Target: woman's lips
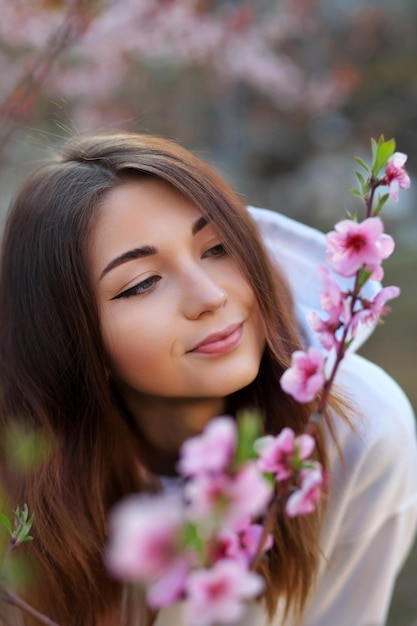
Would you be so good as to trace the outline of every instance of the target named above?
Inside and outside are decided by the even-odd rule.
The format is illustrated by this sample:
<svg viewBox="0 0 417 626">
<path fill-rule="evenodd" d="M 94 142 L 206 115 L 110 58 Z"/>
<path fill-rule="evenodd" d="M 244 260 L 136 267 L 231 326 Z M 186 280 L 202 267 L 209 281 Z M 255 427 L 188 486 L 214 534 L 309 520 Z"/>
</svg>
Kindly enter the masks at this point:
<svg viewBox="0 0 417 626">
<path fill-rule="evenodd" d="M 191 352 L 200 354 L 215 355 L 220 355 L 228 352 L 234 349 L 240 342 L 243 332 L 243 324 L 239 324 L 219 333 L 212 334 L 199 343 Z"/>
</svg>

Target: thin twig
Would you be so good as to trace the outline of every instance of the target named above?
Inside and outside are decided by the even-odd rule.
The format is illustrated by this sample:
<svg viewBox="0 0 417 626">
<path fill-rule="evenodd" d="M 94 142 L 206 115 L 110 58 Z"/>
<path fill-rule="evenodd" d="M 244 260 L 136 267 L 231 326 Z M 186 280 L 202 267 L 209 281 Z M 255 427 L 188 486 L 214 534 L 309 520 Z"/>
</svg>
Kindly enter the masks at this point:
<svg viewBox="0 0 417 626">
<path fill-rule="evenodd" d="M 351 326 L 350 322 L 344 326 L 343 332 L 336 355 L 336 359 L 329 378 L 326 380 L 317 410 L 308 423 L 305 430 L 307 434 L 314 436 L 316 430 L 322 414 L 326 406 L 331 388 L 333 384 L 339 366 L 345 355 L 346 349 L 346 342 Z M 382 184 L 381 180 L 372 176 L 370 181 L 371 187 L 369 197 L 365 198 L 366 219 L 372 216 L 374 198 L 376 189 Z M 359 284 L 359 274 L 356 274 L 355 283 L 351 296 L 352 297 L 350 307 L 351 319 L 353 318 L 354 310 L 356 304 L 359 298 L 360 289 Z"/>
<path fill-rule="evenodd" d="M 35 618 L 39 622 L 48 626 L 59 626 L 58 624 L 45 615 L 41 613 L 35 609 L 18 596 L 8 589 L 3 589 L 3 597 L 5 601 L 9 604 L 18 608 L 25 613 Z"/>
</svg>

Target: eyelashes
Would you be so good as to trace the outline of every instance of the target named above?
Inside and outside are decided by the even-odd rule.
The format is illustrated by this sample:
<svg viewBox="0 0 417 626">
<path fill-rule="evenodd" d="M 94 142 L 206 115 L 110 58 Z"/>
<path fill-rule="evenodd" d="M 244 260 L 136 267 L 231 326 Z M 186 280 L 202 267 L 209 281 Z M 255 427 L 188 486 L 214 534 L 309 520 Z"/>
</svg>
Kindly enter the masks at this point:
<svg viewBox="0 0 417 626">
<path fill-rule="evenodd" d="M 223 244 L 220 243 L 212 247 L 206 252 L 204 254 L 202 258 L 213 257 L 221 257 L 225 255 L 226 251 Z"/>
<path fill-rule="evenodd" d="M 153 275 L 115 296 L 110 300 L 113 300 L 132 297 L 147 293 L 151 291 L 161 279 L 162 277 L 158 275 Z M 201 259 L 212 258 L 221 258 L 227 254 L 223 244 L 219 243 L 209 249 L 202 255 Z"/>
<path fill-rule="evenodd" d="M 145 293 L 153 289 L 153 287 L 161 280 L 161 276 L 155 275 L 150 277 L 128 289 L 122 292 L 116 296 L 111 299 L 112 300 L 123 298 L 127 298 Z"/>
</svg>

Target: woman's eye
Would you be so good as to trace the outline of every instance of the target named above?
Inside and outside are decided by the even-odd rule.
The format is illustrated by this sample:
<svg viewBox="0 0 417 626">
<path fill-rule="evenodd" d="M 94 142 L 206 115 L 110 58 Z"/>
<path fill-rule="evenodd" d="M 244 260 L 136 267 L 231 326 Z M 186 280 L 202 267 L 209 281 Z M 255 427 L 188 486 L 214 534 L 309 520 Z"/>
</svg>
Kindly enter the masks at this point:
<svg viewBox="0 0 417 626">
<path fill-rule="evenodd" d="M 144 280 L 139 283 L 115 296 L 112 300 L 117 299 L 123 298 L 127 298 L 145 293 L 151 290 L 162 277 L 155 275 Z"/>
<path fill-rule="evenodd" d="M 224 244 L 217 244 L 208 250 L 204 253 L 203 258 L 210 257 L 220 257 L 226 254 L 226 251 L 223 245 Z"/>
</svg>

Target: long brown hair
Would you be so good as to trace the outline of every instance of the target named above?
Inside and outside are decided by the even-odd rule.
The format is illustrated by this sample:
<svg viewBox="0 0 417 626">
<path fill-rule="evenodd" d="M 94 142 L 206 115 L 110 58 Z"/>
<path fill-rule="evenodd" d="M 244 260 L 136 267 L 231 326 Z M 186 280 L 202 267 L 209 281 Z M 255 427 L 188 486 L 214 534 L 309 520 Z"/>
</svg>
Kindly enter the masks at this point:
<svg viewBox="0 0 417 626">
<path fill-rule="evenodd" d="M 218 231 L 230 255 L 235 258 L 255 291 L 266 329 L 267 344 L 258 376 L 250 388 L 234 395 L 229 405 L 235 410 L 250 399 L 263 414 L 265 432 L 278 433 L 286 424 L 301 433 L 315 407 L 311 404 L 300 405 L 280 389 L 279 378 L 290 363 L 291 353 L 301 345 L 287 282 L 271 265 L 254 224 L 240 198 L 211 167 L 175 144 L 159 138 L 130 134 L 111 134 L 74 139 L 55 160 L 39 168 L 22 187 L 11 208 L 5 230 L 0 273 L 0 377 L 2 388 L 0 411 L 1 427 L 18 422 L 25 428 L 41 429 L 53 442 L 52 451 L 40 467 L 16 480 L 4 470 L 12 497 L 26 503 L 35 514 L 34 541 L 28 550 L 38 570 L 38 584 L 32 585 L 26 596 L 50 617 L 66 626 L 102 624 L 120 602 L 121 587 L 107 577 L 101 560 L 106 536 L 106 516 L 113 503 L 130 492 L 149 488 L 146 471 L 133 444 L 134 437 L 116 404 L 107 378 L 98 314 L 88 268 L 88 243 L 99 205 L 106 193 L 129 177 L 153 176 L 166 181 L 197 206 Z M 290 520 L 280 515 L 275 526 L 275 544 L 268 563 L 262 566 L 268 581 L 267 608 L 272 613 L 278 598 L 283 598 L 289 608 L 299 615 L 312 588 L 318 565 L 320 514 Z M 327 466 L 323 431 L 317 430 L 318 458 Z"/>
</svg>

